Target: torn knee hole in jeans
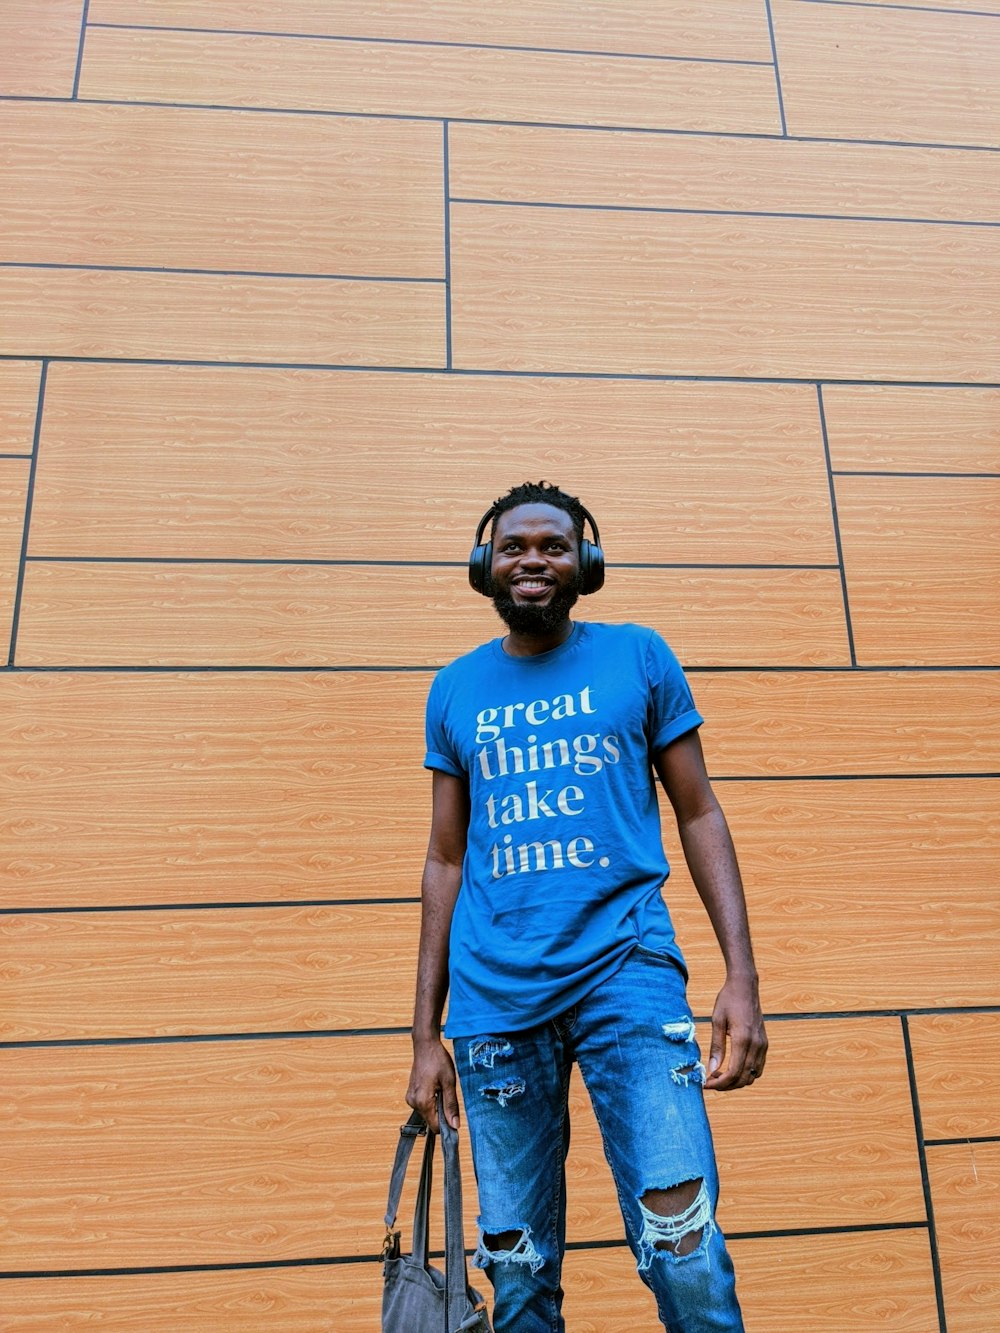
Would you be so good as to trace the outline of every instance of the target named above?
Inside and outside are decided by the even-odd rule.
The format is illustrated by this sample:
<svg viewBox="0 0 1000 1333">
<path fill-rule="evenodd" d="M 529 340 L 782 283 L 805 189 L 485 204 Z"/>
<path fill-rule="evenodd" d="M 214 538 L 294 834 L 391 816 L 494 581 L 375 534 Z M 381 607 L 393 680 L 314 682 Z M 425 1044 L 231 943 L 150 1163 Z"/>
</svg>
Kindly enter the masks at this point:
<svg viewBox="0 0 1000 1333">
<path fill-rule="evenodd" d="M 484 1087 L 481 1091 L 481 1095 L 489 1100 L 496 1101 L 500 1107 L 506 1107 L 509 1101 L 524 1094 L 526 1085 L 523 1079 L 509 1079 L 505 1081 Z"/>
<path fill-rule="evenodd" d="M 643 1220 L 643 1229 L 640 1239 L 640 1271 L 648 1269 L 656 1256 L 662 1255 L 675 1260 L 686 1259 L 703 1250 L 705 1243 L 715 1230 L 711 1203 L 704 1180 L 698 1179 L 665 1189 L 650 1189 L 638 1200 Z M 681 1210 L 666 1216 L 665 1209 L 681 1205 Z M 693 1189 L 695 1194 L 688 1200 Z"/>
<path fill-rule="evenodd" d="M 496 1059 L 509 1057 L 515 1052 L 512 1045 L 506 1038 L 496 1037 L 484 1037 L 470 1043 L 468 1052 L 470 1067 L 494 1068 Z"/>
<path fill-rule="evenodd" d="M 527 1264 L 534 1275 L 543 1265 L 544 1261 L 531 1238 L 531 1229 L 526 1226 L 519 1226 L 511 1229 L 493 1233 L 481 1230 L 479 1243 L 473 1262 L 475 1267 L 484 1268 L 490 1263 Z"/>
<path fill-rule="evenodd" d="M 697 1056 L 697 1047 L 695 1043 L 695 1023 L 689 1015 L 662 1025 L 662 1032 L 668 1041 L 682 1045 L 692 1045 Z M 698 1086 L 704 1085 L 706 1074 L 704 1065 L 698 1058 L 684 1060 L 671 1069 L 671 1077 L 674 1083 L 684 1086 L 691 1084 Z"/>
</svg>

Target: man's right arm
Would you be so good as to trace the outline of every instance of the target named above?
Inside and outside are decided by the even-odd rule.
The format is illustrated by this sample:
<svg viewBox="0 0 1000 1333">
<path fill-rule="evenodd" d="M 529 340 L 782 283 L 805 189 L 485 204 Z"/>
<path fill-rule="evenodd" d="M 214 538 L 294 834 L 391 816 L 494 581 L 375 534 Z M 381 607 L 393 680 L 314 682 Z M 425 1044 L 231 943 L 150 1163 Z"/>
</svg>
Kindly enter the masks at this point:
<svg viewBox="0 0 1000 1333">
<path fill-rule="evenodd" d="M 458 1128 L 458 1102 L 454 1064 L 441 1039 L 441 1020 L 448 989 L 449 940 L 452 917 L 462 878 L 462 866 L 466 848 L 470 807 L 467 784 L 464 780 L 436 769 L 433 773 L 431 833 L 422 880 L 422 914 L 412 1035 L 414 1056 L 406 1102 L 421 1113 L 433 1129 L 437 1130 L 436 1095 L 440 1088 L 446 1118 L 451 1125 Z"/>
</svg>

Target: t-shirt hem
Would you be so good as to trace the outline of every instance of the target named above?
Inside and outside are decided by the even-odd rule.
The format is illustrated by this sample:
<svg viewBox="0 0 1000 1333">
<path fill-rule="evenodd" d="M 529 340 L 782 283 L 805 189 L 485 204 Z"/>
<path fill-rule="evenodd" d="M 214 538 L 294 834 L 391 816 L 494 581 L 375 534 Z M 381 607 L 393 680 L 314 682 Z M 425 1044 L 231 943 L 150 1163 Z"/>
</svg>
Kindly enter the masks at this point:
<svg viewBox="0 0 1000 1333">
<path fill-rule="evenodd" d="M 425 768 L 444 772 L 455 777 L 465 777 L 464 770 L 454 763 L 447 757 L 430 750 L 426 755 L 423 764 Z"/>
<path fill-rule="evenodd" d="M 704 720 L 697 710 L 692 709 L 673 719 L 656 733 L 651 745 L 651 752 L 655 754 L 677 739 L 702 725 Z"/>
</svg>

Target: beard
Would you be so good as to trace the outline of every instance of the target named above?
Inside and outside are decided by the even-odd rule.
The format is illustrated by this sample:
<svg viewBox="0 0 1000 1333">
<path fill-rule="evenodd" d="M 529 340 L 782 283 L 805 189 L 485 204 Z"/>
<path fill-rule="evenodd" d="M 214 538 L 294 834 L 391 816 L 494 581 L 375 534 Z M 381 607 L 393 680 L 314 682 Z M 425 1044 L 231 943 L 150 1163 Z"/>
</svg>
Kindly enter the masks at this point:
<svg viewBox="0 0 1000 1333">
<path fill-rule="evenodd" d="M 492 599 L 496 612 L 513 633 L 531 636 L 542 636 L 552 633 L 563 625 L 570 611 L 579 598 L 582 588 L 582 576 L 577 575 L 570 584 L 556 590 L 549 602 L 543 605 L 532 603 L 517 603 L 509 592 L 496 592 Z"/>
</svg>

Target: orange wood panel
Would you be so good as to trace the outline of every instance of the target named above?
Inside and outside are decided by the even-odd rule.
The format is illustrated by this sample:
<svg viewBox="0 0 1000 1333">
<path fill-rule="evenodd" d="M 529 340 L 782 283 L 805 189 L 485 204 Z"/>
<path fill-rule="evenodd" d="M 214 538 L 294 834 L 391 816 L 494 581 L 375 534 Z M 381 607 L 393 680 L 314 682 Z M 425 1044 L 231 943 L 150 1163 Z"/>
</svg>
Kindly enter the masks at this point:
<svg viewBox="0 0 1000 1333">
<path fill-rule="evenodd" d="M 812 6 L 793 0 L 771 0 L 786 122 L 791 134 L 997 146 L 1000 141 L 1000 87 L 996 67 L 996 26 L 991 17 L 967 13 L 950 15 L 901 6 Z"/>
<path fill-rule="evenodd" d="M 0 1039 L 7 1041 L 178 1035 L 202 1033 L 300 1031 L 408 1026 L 411 1018 L 419 926 L 419 904 L 295 908 L 158 911 L 135 913 L 0 915 L 0 996 Z"/>
<path fill-rule="evenodd" d="M 1000 389 L 951 389 L 932 387 L 830 386 L 823 393 L 831 459 L 834 469 L 909 472 L 1000 472 Z"/>
<path fill-rule="evenodd" d="M 206 103 L 253 107 L 292 107 L 350 113 L 535 121 L 698 130 L 777 132 L 779 123 L 773 70 L 764 66 L 627 59 L 450 46 L 419 46 L 166 31 L 153 32 L 92 28 L 88 35 L 80 87 L 82 97 L 181 103 Z"/>
<path fill-rule="evenodd" d="M 5 0 L 0 7 L 0 95 L 18 96 L 67 97 L 72 95 L 81 35 L 83 0 L 46 0 L 43 6 L 35 0 Z"/>
<path fill-rule="evenodd" d="M 0 104 L 0 126 L 6 146 L 6 192 L 0 206 L 0 238 L 9 257 L 30 262 L 129 265 L 374 276 L 443 277 L 442 133 L 434 124 L 312 116 L 248 115 L 236 111 L 60 104 Z"/>
<path fill-rule="evenodd" d="M 8 1225 L 3 1262 L 7 1270 L 37 1271 L 43 1268 L 258 1261 L 377 1253 L 387 1184 L 409 1069 L 409 1039 L 401 1035 L 52 1049 L 11 1048 L 0 1057 L 11 1113 L 0 1151 Z M 890 1019 L 784 1024 L 767 1075 L 752 1093 L 711 1100 L 724 1187 L 722 1223 L 730 1231 L 921 1220 L 923 1204 L 899 1027 Z M 622 1222 L 594 1120 L 577 1079 L 572 1097 L 576 1115 L 568 1169 L 571 1240 L 621 1239 Z M 466 1215 L 470 1237 L 476 1207 L 470 1172 Z"/>
<path fill-rule="evenodd" d="M 7 854 L 0 861 L 5 906 L 305 900 L 396 896 L 417 893 L 426 840 L 430 777 L 423 772 L 423 704 L 430 681 L 428 674 L 224 675 L 59 674 L 0 676 Z"/>
<path fill-rule="evenodd" d="M 452 197 L 650 208 L 780 212 L 962 220 L 996 220 L 1000 180 L 1000 162 L 994 155 L 957 153 L 947 149 L 802 142 L 788 139 L 669 136 L 502 125 L 454 124 L 449 129 L 449 180 Z"/>
<path fill-rule="evenodd" d="M 370 1261 L 279 1270 L 171 1274 L 4 1282 L 5 1321 L 11 1332 L 38 1328 L 40 1319 L 65 1329 L 97 1320 L 108 1333 L 133 1333 L 139 1320 L 145 1333 L 317 1333 L 370 1333 L 379 1321 L 381 1269 Z M 748 1333 L 801 1333 L 803 1319 L 818 1333 L 920 1333 L 933 1327 L 934 1290 L 926 1232 L 900 1232 L 773 1237 L 731 1242 Z M 633 1258 L 625 1247 L 571 1250 L 566 1256 L 566 1312 L 574 1333 L 635 1333 L 640 1317 L 651 1324 L 650 1297 L 636 1277 Z M 472 1271 L 471 1278 L 492 1305 L 489 1283 L 483 1275 Z"/>
<path fill-rule="evenodd" d="M 996 848 L 1000 834 L 996 779 L 758 783 L 725 782 L 715 785 L 734 835 L 745 880 L 765 1008 L 772 1012 L 840 1011 L 923 1006 L 993 1004 L 996 1000 L 996 961 L 1000 947 L 1000 905 L 996 900 Z M 666 894 L 691 972 L 691 1001 L 697 1013 L 710 1013 L 724 976 L 719 948 L 684 865 L 670 813 L 664 814 L 664 835 L 674 869 Z"/>
<path fill-rule="evenodd" d="M 32 555 L 466 561 L 480 516 L 496 496 L 523 480 L 545 477 L 580 495 L 598 519 L 608 561 L 833 564 L 837 559 L 816 393 L 812 386 L 701 384 L 433 375 L 363 374 L 55 364 L 48 375 L 44 433 L 32 519 Z"/>
<path fill-rule="evenodd" d="M 994 315 L 1000 291 L 1000 246 L 990 230 L 900 223 L 748 217 L 737 218 L 459 204 L 451 206 L 454 364 L 466 368 L 712 375 L 977 380 L 994 379 L 1000 351 Z"/>
<path fill-rule="evenodd" d="M 1000 1143 L 932 1147 L 926 1150 L 940 1260 L 948 1333 L 981 1333 L 1000 1324 Z"/>
<path fill-rule="evenodd" d="M 25 522 L 25 510 L 30 464 L 28 460 L 12 459 L 0 459 L 0 661 L 7 662 Z"/>
<path fill-rule="evenodd" d="M 203 275 L 12 268 L 0 271 L 0 300 L 12 314 L 0 338 L 0 350 L 16 354 L 250 361 L 275 361 L 430 366 L 443 364 L 445 357 L 444 294 L 440 285 L 294 278 L 246 278 Z"/>
<path fill-rule="evenodd" d="M 920 1101 L 923 1132 L 925 1139 L 988 1136 L 1000 1136 L 1000 1080 L 996 1074 L 1000 1064 L 1000 1013 L 915 1015 L 908 1020 Z"/>
<path fill-rule="evenodd" d="M 858 1235 L 849 1233 L 730 1241 L 747 1333 L 801 1333 L 805 1327 L 815 1333 L 930 1333 L 937 1325 L 934 1285 L 927 1234 L 922 1230 Z M 652 1299 L 636 1278 L 634 1262 L 627 1248 L 569 1251 L 565 1266 L 567 1325 L 576 1333 L 628 1333 L 655 1326 L 656 1317 Z"/>
<path fill-rule="evenodd" d="M 21 664 L 203 665 L 441 665 L 504 631 L 489 602 L 471 593 L 464 568 L 428 569 L 419 567 L 69 564 L 30 564 L 25 585 L 17 661 Z M 586 617 L 613 622 L 632 621 L 659 627 L 688 665 L 845 665 L 850 662 L 838 571 L 616 569 L 605 590 L 582 608 Z"/>
<path fill-rule="evenodd" d="M 860 664 L 1000 665 L 1000 479 L 951 479 L 847 476 L 837 478 L 838 511 L 857 657 Z"/>
<path fill-rule="evenodd" d="M 280 8 L 254 0 L 214 0 L 209 8 L 202 0 L 91 0 L 89 21 L 169 27 L 204 27 L 422 41 L 552 47 L 722 59 L 771 61 L 771 53 L 765 19 L 755 0 L 630 0 L 628 7 L 613 7 L 591 0 L 512 0 L 501 6 L 482 7 L 464 0 L 358 0 L 340 1 L 333 10 L 325 0 L 282 0 Z"/>
<path fill-rule="evenodd" d="M 0 455 L 9 453 L 29 455 L 32 450 L 40 381 L 40 365 L 36 361 L 0 361 Z"/>
<path fill-rule="evenodd" d="M 991 671 L 957 673 L 931 670 L 915 673 L 886 671 L 870 675 L 851 673 L 696 674 L 692 682 L 700 710 L 708 721 L 702 736 L 715 776 L 772 776 L 970 773 L 995 775 L 1000 769 L 1000 675 Z"/>
</svg>

